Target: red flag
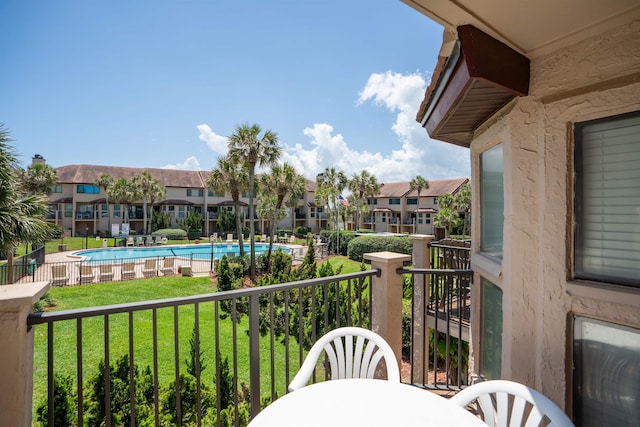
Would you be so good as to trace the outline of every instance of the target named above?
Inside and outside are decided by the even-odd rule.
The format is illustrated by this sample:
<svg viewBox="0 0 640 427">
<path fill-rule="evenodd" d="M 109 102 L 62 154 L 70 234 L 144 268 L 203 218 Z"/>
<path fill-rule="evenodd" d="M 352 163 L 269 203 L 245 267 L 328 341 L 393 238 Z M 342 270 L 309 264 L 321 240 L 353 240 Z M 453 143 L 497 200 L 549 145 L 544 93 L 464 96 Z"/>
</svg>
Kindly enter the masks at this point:
<svg viewBox="0 0 640 427">
<path fill-rule="evenodd" d="M 349 206 L 349 202 L 341 195 L 339 195 L 339 202 L 343 205 L 347 207 Z"/>
</svg>

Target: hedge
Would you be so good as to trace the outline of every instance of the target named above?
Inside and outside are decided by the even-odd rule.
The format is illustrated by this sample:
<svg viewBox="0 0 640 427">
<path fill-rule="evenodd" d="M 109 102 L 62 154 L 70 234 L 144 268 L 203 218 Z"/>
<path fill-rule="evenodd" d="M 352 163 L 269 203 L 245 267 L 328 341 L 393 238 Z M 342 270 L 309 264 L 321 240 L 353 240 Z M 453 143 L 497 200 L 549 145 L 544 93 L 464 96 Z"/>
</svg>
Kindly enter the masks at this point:
<svg viewBox="0 0 640 427">
<path fill-rule="evenodd" d="M 364 253 L 387 251 L 411 255 L 413 250 L 413 241 L 407 236 L 357 236 L 349 241 L 348 245 L 347 254 L 348 257 L 356 261 L 362 261 Z"/>
</svg>

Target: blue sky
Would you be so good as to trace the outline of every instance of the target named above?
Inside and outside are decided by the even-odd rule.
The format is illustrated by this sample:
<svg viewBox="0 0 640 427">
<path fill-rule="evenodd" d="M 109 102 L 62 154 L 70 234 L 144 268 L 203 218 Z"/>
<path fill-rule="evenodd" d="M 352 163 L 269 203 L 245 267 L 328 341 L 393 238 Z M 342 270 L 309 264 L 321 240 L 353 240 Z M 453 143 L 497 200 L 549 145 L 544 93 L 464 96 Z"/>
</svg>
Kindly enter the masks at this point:
<svg viewBox="0 0 640 427">
<path fill-rule="evenodd" d="M 138 167 L 210 170 L 226 149 L 226 139 L 240 123 L 254 123 L 276 132 L 285 151 L 283 159 L 294 164 L 299 172 L 311 179 L 326 167 L 340 168 L 350 176 L 366 168 L 382 182 L 410 180 L 417 175 L 430 179 L 469 176 L 469 150 L 432 140 L 414 119 L 432 72 L 441 42 L 442 27 L 398 0 L 153 0 L 57 0 L 53 1 L 5 0 L 0 1 L 0 50 L 3 64 L 0 68 L 0 122 L 10 131 L 23 166 L 29 164 L 34 153 L 41 154 L 50 165 L 91 164 Z"/>
</svg>

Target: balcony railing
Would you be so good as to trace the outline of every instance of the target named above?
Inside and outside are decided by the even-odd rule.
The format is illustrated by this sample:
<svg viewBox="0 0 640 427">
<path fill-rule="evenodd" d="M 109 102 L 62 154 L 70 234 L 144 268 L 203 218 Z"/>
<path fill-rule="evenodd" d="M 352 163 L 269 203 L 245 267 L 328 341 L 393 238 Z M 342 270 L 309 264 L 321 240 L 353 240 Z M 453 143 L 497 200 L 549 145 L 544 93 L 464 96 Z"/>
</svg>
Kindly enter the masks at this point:
<svg viewBox="0 0 640 427">
<path fill-rule="evenodd" d="M 469 269 L 432 269 L 428 264 L 445 265 L 443 247 L 433 244 L 422 258 L 416 248 L 421 242 L 414 242 L 413 268 L 401 267 L 412 257 L 396 254 L 371 254 L 372 269 L 362 272 L 324 278 L 188 297 L 64 311 L 29 314 L 27 322 L 36 337 L 34 364 L 34 408 L 46 400 L 49 426 L 54 425 L 54 415 L 59 405 L 69 403 L 59 399 L 60 374 L 69 380 L 76 426 L 98 422 L 107 426 L 124 424 L 139 425 L 144 421 L 152 425 L 244 425 L 267 404 L 283 395 L 313 342 L 328 330 L 341 326 L 352 325 L 371 328 L 387 338 L 402 363 L 403 381 L 427 388 L 455 390 L 469 381 L 467 364 L 471 273 Z M 326 380 L 326 374 L 320 364 L 312 381 Z M 396 313 L 407 308 L 401 324 Z M 403 294 L 410 304 L 402 305 Z"/>
<path fill-rule="evenodd" d="M 286 388 L 304 359 L 305 352 L 316 339 L 330 329 L 347 325 L 370 327 L 370 279 L 378 271 L 369 271 L 326 278 L 189 297 L 56 312 L 31 314 L 28 318 L 28 327 L 35 327 L 35 335 L 46 335 L 46 356 L 41 360 L 36 350 L 34 378 L 47 378 L 45 388 L 35 387 L 34 404 L 46 396 L 48 404 L 48 425 L 53 426 L 56 400 L 55 373 L 73 377 L 77 425 L 82 425 L 98 416 L 103 426 L 118 425 L 125 419 L 138 426 L 144 420 L 158 426 L 162 419 L 173 424 L 203 425 L 214 420 L 221 426 L 223 417 L 229 417 L 242 426 L 267 403 L 286 393 Z M 191 369 L 182 362 L 193 354 L 205 354 L 211 369 L 204 376 L 201 358 L 193 357 Z M 95 390 L 90 384 L 104 391 L 96 403 Z M 98 355 L 89 358 L 91 348 L 101 348 Z M 194 378 L 183 375 L 190 370 Z M 91 382 L 94 374 L 101 379 Z M 165 397 L 173 389 L 173 396 Z M 146 380 L 144 392 L 140 389 Z"/>
</svg>

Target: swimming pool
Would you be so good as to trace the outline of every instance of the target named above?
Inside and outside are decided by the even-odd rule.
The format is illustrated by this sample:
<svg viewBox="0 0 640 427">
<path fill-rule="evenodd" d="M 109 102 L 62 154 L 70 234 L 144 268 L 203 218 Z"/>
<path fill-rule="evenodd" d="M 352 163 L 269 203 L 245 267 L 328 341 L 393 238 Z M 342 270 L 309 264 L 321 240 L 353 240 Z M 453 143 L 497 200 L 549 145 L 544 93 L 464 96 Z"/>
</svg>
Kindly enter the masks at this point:
<svg viewBox="0 0 640 427">
<path fill-rule="evenodd" d="M 233 244 L 219 243 L 214 245 L 206 244 L 200 244 L 169 246 L 115 248 L 84 250 L 76 252 L 72 255 L 82 257 L 87 261 L 102 261 L 123 260 L 143 258 L 166 257 L 179 257 L 210 260 L 213 252 L 214 259 L 221 259 L 223 255 L 232 253 L 239 256 L 239 244 Z M 256 255 L 264 253 L 268 251 L 269 244 L 255 244 Z M 279 248 L 287 252 L 291 252 L 289 248 L 278 245 L 274 245 L 274 251 Z M 250 254 L 250 244 L 244 244 L 243 247 L 246 254 Z"/>
</svg>

